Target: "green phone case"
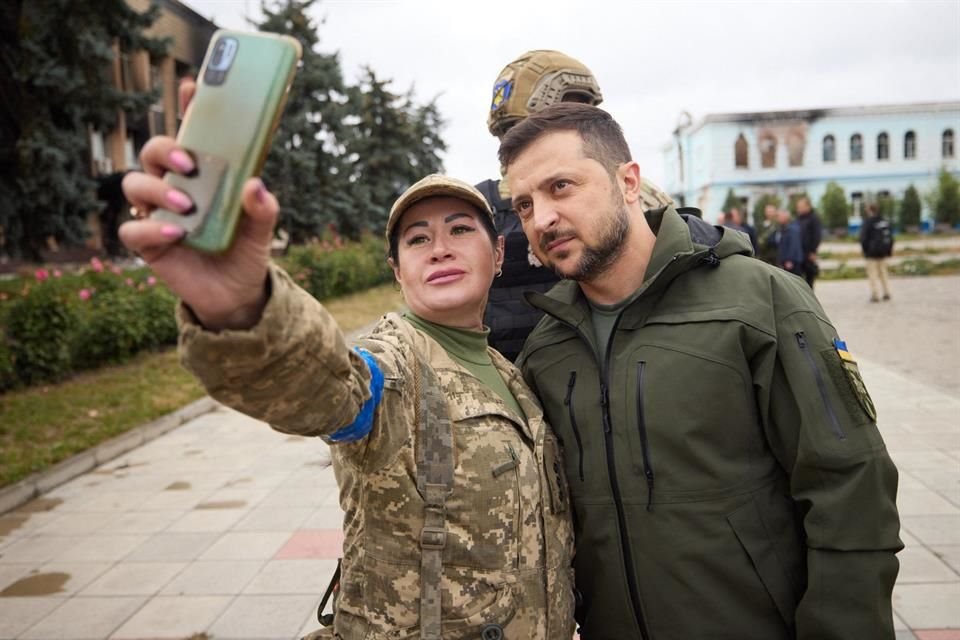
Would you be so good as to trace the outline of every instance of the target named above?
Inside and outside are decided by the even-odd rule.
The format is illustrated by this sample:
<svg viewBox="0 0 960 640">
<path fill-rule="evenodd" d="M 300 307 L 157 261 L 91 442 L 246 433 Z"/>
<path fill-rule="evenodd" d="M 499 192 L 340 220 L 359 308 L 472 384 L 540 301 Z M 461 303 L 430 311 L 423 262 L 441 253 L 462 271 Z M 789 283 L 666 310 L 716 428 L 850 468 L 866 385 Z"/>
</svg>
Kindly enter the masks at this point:
<svg viewBox="0 0 960 640">
<path fill-rule="evenodd" d="M 241 213 L 241 191 L 245 182 L 260 171 L 282 111 L 301 53 L 300 43 L 291 37 L 259 32 L 253 33 L 219 30 L 213 36 L 198 77 L 197 89 L 178 133 L 177 142 L 192 154 L 198 170 L 188 177 L 170 172 L 164 177 L 169 183 L 189 195 L 195 206 L 194 211 L 187 215 L 160 209 L 153 211 L 151 217 L 182 226 L 189 231 L 183 241 L 192 248 L 209 253 L 223 252 L 231 245 Z"/>
</svg>

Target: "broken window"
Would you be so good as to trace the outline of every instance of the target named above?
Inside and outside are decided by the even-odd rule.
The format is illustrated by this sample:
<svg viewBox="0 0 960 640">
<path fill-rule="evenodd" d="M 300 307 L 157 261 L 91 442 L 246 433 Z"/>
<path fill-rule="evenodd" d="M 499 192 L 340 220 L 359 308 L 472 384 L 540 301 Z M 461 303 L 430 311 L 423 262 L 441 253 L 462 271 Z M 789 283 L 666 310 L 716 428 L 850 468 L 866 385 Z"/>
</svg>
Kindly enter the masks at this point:
<svg viewBox="0 0 960 640">
<path fill-rule="evenodd" d="M 762 132 L 759 138 L 759 147 L 761 159 L 761 166 L 764 168 L 770 168 L 775 167 L 776 163 L 777 139 L 771 132 Z"/>
</svg>

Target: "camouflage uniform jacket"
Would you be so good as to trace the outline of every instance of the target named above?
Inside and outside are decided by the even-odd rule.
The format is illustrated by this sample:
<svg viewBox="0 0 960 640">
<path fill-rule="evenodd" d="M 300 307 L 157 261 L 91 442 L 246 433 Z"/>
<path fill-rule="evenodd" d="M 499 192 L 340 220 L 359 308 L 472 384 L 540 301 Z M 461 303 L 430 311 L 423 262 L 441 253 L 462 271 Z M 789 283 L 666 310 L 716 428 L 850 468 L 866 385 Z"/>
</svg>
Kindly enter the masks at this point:
<svg viewBox="0 0 960 640">
<path fill-rule="evenodd" d="M 288 433 L 320 437 L 330 443 L 344 517 L 343 570 L 334 626 L 337 636 L 346 640 L 419 638 L 420 533 L 424 520 L 424 502 L 417 490 L 416 429 L 418 358 L 424 359 L 436 374 L 453 425 L 454 471 L 453 491 L 446 499 L 446 538 L 441 589 L 443 639 L 480 638 L 483 625 L 500 624 L 504 638 L 551 640 L 573 636 L 572 535 L 566 483 L 561 471 L 557 441 L 543 419 L 542 410 L 515 367 L 491 349 L 491 357 L 528 418 L 517 417 L 496 394 L 449 357 L 440 345 L 395 314 L 384 316 L 372 332 L 358 342 L 366 354 L 348 348 L 331 315 L 279 269 L 271 269 L 272 294 L 259 324 L 249 331 L 205 332 L 182 304 L 178 313 L 182 359 L 215 399 Z M 382 386 L 369 433 L 352 441 L 339 441 L 373 395 L 371 380 L 382 375 Z"/>
</svg>

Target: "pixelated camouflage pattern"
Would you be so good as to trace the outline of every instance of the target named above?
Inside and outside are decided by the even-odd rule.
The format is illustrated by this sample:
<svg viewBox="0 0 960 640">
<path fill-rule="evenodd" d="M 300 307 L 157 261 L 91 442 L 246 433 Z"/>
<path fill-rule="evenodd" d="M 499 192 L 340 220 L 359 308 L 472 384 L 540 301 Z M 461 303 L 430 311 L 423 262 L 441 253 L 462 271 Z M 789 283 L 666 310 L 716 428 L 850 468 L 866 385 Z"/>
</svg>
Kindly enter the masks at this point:
<svg viewBox="0 0 960 640">
<path fill-rule="evenodd" d="M 450 358 L 438 344 L 394 314 L 388 314 L 359 344 L 376 358 L 385 376 L 384 394 L 369 436 L 357 442 L 330 446 L 344 515 L 344 558 L 333 631 L 344 640 L 419 638 L 420 536 L 424 521 L 424 501 L 417 489 L 414 375 L 417 355 L 430 364 L 442 388 L 453 427 L 454 470 L 453 489 L 445 501 L 447 530 L 441 590 L 442 638 L 455 640 L 479 637 L 483 624 L 501 624 L 506 639 L 554 640 L 573 636 L 572 531 L 566 482 L 556 461 L 560 456 L 557 441 L 543 419 L 542 410 L 514 367 L 491 349 L 492 358 L 524 412 L 526 420 L 512 412 L 497 395 Z M 324 437 L 351 422 L 368 396 L 368 367 L 345 343 L 334 320 L 318 302 L 294 284 L 282 270 L 271 267 L 272 293 L 260 323 L 250 331 L 205 333 L 182 304 L 178 310 L 182 360 L 218 401 L 268 423 L 281 432 Z"/>
</svg>

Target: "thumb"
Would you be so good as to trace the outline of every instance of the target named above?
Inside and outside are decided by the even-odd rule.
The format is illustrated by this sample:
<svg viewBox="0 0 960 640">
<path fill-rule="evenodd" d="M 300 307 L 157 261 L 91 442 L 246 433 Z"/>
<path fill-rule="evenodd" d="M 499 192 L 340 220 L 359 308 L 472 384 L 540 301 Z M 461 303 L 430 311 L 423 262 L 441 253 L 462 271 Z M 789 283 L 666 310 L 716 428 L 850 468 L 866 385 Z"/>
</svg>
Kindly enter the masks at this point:
<svg viewBox="0 0 960 640">
<path fill-rule="evenodd" d="M 279 204 L 275 196 L 267 190 L 260 178 L 251 178 L 244 186 L 242 194 L 242 202 L 245 213 L 245 223 L 249 234 L 256 239 L 269 243 L 273 236 L 273 231 L 277 221 L 279 212 Z"/>
</svg>

